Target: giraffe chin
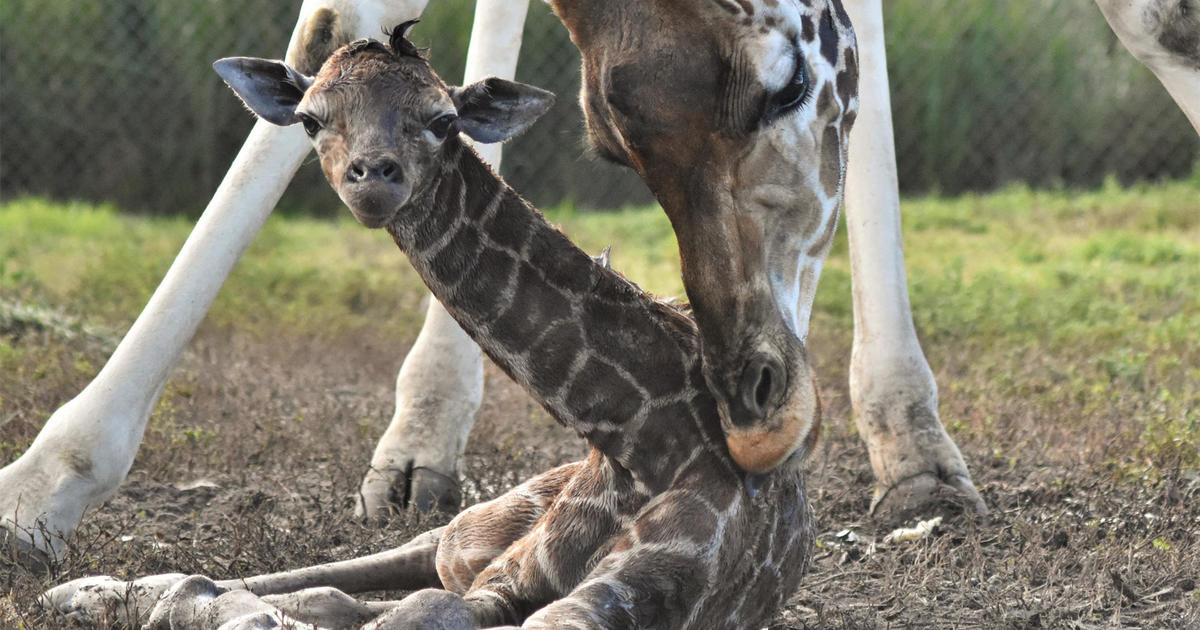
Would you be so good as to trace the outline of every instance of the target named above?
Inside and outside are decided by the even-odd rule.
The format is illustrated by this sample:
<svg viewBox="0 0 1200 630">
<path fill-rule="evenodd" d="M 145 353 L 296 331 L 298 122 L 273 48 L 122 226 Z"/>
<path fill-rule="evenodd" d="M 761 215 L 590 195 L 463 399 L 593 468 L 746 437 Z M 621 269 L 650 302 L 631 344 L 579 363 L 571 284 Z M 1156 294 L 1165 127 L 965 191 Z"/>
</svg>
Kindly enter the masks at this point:
<svg viewBox="0 0 1200 630">
<path fill-rule="evenodd" d="M 820 432 L 822 409 L 815 378 L 813 378 L 811 396 L 797 395 L 771 419 L 758 426 L 746 428 L 727 428 L 725 438 L 731 457 L 738 466 L 747 472 L 761 474 L 774 470 L 786 463 L 790 465 L 801 463 L 815 448 Z"/>
</svg>

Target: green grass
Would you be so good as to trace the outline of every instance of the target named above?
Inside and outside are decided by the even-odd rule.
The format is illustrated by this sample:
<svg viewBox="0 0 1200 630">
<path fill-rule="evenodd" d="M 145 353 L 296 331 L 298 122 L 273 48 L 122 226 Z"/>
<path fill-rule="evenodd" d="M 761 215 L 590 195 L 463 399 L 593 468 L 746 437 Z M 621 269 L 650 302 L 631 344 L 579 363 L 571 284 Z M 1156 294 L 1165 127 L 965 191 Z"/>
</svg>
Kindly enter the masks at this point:
<svg viewBox="0 0 1200 630">
<path fill-rule="evenodd" d="M 1016 397 L 1026 402 L 1033 421 L 1061 427 L 1096 426 L 1137 435 L 1121 470 L 1137 469 L 1139 464 L 1200 466 L 1200 184 L 1196 180 L 1163 186 L 1123 189 L 1111 184 L 1098 191 L 1079 194 L 1033 192 L 1023 189 L 950 200 L 922 200 L 906 204 L 906 240 L 915 318 L 933 365 L 957 370 L 939 379 L 943 384 L 969 383 L 974 389 L 964 410 L 943 409 L 943 420 L 952 425 L 957 414 L 973 415 L 979 405 L 1002 407 L 1002 399 Z M 1067 451 L 1105 448 L 1100 444 L 1056 444 Z"/>
<path fill-rule="evenodd" d="M 906 251 L 915 322 L 941 387 L 943 420 L 958 440 L 993 445 L 998 454 L 1033 446 L 1053 457 L 1090 453 L 1110 462 L 1118 476 L 1200 463 L 1200 182 L 1196 180 L 1126 189 L 1112 183 L 1092 192 L 1036 192 L 1018 187 L 987 195 L 907 200 L 903 205 Z M 265 337 L 282 334 L 335 338 L 342 331 L 370 330 L 399 343 L 413 339 L 421 323 L 424 290 L 386 234 L 364 230 L 347 217 L 332 221 L 274 216 L 224 287 L 204 326 L 232 327 Z M 47 309 L 75 322 L 121 334 L 143 306 L 191 229 L 188 220 L 129 217 L 110 207 L 23 199 L 0 205 L 0 302 Z M 613 266 L 649 290 L 662 295 L 681 295 L 675 240 L 663 214 L 652 207 L 597 215 L 566 207 L 549 210 L 546 215 L 593 255 L 611 243 Z M 823 383 L 842 381 L 851 330 L 850 277 L 843 228 L 824 273 L 813 321 L 813 343 L 824 356 Z M 0 368 L 24 350 L 0 335 Z M 98 369 L 85 361 L 78 370 Z"/>
</svg>

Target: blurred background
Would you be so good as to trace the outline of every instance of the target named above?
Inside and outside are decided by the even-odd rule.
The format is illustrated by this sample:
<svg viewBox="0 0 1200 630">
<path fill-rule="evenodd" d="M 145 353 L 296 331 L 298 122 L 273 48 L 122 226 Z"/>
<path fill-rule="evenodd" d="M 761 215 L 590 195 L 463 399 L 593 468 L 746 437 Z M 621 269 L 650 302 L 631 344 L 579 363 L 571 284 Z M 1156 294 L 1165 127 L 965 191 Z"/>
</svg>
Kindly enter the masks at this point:
<svg viewBox="0 0 1200 630">
<path fill-rule="evenodd" d="M 5 0 L 0 13 L 0 200 L 25 195 L 115 203 L 120 209 L 150 214 L 199 215 L 251 126 L 253 120 L 210 69 L 211 61 L 227 55 L 282 56 L 297 13 L 300 0 Z M 1151 73 L 1126 53 L 1091 2 L 1072 0 L 890 0 L 884 3 L 901 187 L 904 194 L 955 194 L 996 189 L 1016 180 L 1037 188 L 1092 188 L 1110 175 L 1123 183 L 1184 177 L 1196 170 L 1200 141 Z M 610 209 L 652 200 L 636 176 L 586 155 L 577 100 L 579 58 L 564 29 L 542 2 L 531 2 L 517 78 L 554 91 L 560 98 L 553 111 L 529 132 L 508 145 L 502 171 L 514 187 L 539 205 L 568 205 L 584 209 Z M 412 39 L 431 48 L 432 63 L 448 81 L 461 79 L 474 5 L 470 0 L 432 0 Z M 287 212 L 330 217 L 341 207 L 310 159 L 280 205 Z"/>
</svg>

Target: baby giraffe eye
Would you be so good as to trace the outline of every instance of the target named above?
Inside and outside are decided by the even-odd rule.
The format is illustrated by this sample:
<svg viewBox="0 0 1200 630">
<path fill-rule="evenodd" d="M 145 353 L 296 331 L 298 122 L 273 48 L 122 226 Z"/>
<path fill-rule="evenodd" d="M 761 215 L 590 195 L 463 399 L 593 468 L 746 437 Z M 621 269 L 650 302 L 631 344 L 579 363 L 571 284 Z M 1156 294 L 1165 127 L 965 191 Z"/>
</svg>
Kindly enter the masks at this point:
<svg viewBox="0 0 1200 630">
<path fill-rule="evenodd" d="M 310 138 L 314 137 L 322 128 L 322 124 L 310 115 L 298 112 L 297 115 L 304 128 L 306 133 Z"/>
<path fill-rule="evenodd" d="M 427 126 L 427 130 L 431 133 L 439 140 L 444 140 L 447 136 L 453 124 L 457 119 L 457 115 L 453 113 L 445 113 L 433 119 Z"/>
</svg>

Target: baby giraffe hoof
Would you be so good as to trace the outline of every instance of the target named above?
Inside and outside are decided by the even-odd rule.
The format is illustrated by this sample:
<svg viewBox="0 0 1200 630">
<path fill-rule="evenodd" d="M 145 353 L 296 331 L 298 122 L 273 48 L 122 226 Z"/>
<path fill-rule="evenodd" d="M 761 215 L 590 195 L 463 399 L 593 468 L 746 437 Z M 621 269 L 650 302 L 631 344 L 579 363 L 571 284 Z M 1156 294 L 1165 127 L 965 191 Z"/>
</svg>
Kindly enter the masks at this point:
<svg viewBox="0 0 1200 630">
<path fill-rule="evenodd" d="M 253 613 L 224 622 L 217 630 L 269 630 L 277 628 L 285 628 L 289 630 L 316 630 L 316 627 L 287 618 L 277 612 L 263 612 Z"/>
<path fill-rule="evenodd" d="M 429 513 L 435 510 L 449 514 L 456 512 L 461 501 L 461 490 L 456 478 L 425 467 L 416 467 L 409 470 L 391 469 L 374 469 L 366 475 L 360 489 L 360 499 L 356 508 L 356 517 L 373 519 L 385 519 L 394 512 L 411 506 L 422 513 Z"/>
<path fill-rule="evenodd" d="M 216 585 L 211 579 L 200 575 L 194 575 L 180 581 L 164 593 L 150 615 L 146 627 L 151 630 L 176 630 L 220 627 L 224 622 L 266 608 L 257 597 L 247 591 L 229 591 Z M 235 595 L 231 600 L 227 595 Z M 258 602 L 258 607 L 252 604 Z"/>
<path fill-rule="evenodd" d="M 465 602 L 459 595 L 440 589 L 424 589 L 405 598 L 394 608 L 364 627 L 364 630 L 477 630 L 480 626 L 476 623 Z"/>
<path fill-rule="evenodd" d="M 121 581 L 107 576 L 98 576 L 76 579 L 48 590 L 39 599 L 39 603 L 44 609 L 53 610 L 70 618 L 90 624 L 98 624 L 105 620 L 127 626 L 136 626 L 154 607 L 162 593 L 187 576 L 183 574 L 163 574 L 139 579 L 132 582 Z"/>
</svg>

